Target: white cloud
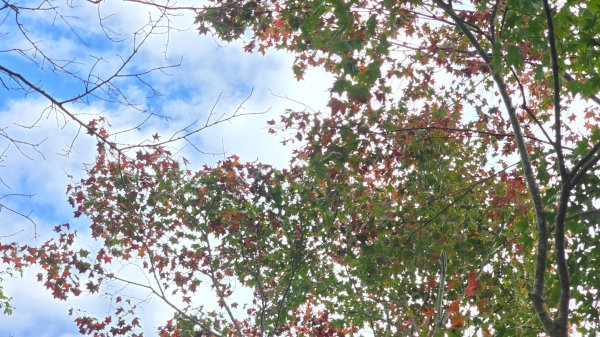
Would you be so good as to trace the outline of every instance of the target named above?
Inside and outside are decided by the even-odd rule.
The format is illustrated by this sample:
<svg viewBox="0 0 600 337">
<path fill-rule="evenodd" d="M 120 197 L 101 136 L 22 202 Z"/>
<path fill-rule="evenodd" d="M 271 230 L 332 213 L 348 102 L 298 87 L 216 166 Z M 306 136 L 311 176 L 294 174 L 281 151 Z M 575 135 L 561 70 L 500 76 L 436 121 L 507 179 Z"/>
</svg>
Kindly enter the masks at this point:
<svg viewBox="0 0 600 337">
<path fill-rule="evenodd" d="M 327 75 L 318 71 L 309 71 L 306 80 L 299 83 L 290 76 L 285 76 L 291 74 L 291 64 L 290 60 L 281 55 L 283 61 L 278 71 L 268 74 L 265 79 L 266 87 L 260 88 L 257 99 L 251 101 L 245 111 L 263 111 L 270 109 L 266 114 L 258 116 L 251 116 L 239 118 L 221 127 L 209 129 L 202 137 L 202 144 L 206 144 L 208 148 L 218 152 L 224 150 L 230 155 L 235 154 L 239 155 L 243 160 L 250 161 L 258 160 L 281 167 L 290 159 L 292 146 L 281 146 L 282 135 L 268 135 L 266 121 L 272 119 L 279 121 L 279 116 L 284 113 L 284 109 L 289 108 L 304 110 L 306 107 L 281 97 L 286 96 L 293 100 L 305 103 L 316 109 L 323 108 L 328 95 L 326 91 L 331 81 Z"/>
</svg>

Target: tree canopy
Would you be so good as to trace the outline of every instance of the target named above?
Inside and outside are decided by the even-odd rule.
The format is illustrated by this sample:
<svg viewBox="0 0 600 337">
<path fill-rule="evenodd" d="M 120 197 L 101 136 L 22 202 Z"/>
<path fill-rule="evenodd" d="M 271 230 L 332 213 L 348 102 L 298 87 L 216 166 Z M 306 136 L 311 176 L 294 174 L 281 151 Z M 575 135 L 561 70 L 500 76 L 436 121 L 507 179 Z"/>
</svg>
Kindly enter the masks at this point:
<svg viewBox="0 0 600 337">
<path fill-rule="evenodd" d="M 216 0 L 194 9 L 199 31 L 229 41 L 244 39 L 247 52 L 268 53 L 271 48 L 287 50 L 297 56 L 292 72 L 300 81 L 311 66 L 325 69 L 335 76 L 327 111 L 286 111 L 279 121 L 271 121 L 269 132 L 281 134 L 297 148 L 288 168 L 274 168 L 265 164 L 240 162 L 236 156 L 194 172 L 163 148 L 127 155 L 100 143 L 98 158 L 85 180 L 67 190 L 76 215 L 90 217 L 92 234 L 105 247 L 96 253 L 69 250 L 75 235 L 65 226 L 56 227 L 60 238 L 39 248 L 12 249 L 13 259 L 42 264 L 46 273 L 39 276 L 58 298 L 96 290 L 109 279 L 145 287 L 174 308 L 178 314 L 161 328 L 161 335 L 258 336 L 350 336 L 371 333 L 376 336 L 443 336 L 447 335 L 518 336 L 592 334 L 600 329 L 599 301 L 600 159 L 600 98 L 600 2 L 499 0 L 493 1 L 250 1 Z M 135 333 L 137 320 L 119 298 L 115 318 L 100 319 L 84 316 L 75 319 L 82 333 L 114 335 Z M 114 258 L 137 264 L 152 278 L 148 283 L 119 278 L 109 267 Z M 209 284 L 218 304 L 214 311 L 197 303 L 200 285 Z M 234 294 L 237 283 L 250 290 L 251 298 L 244 304 Z"/>
<path fill-rule="evenodd" d="M 204 124 L 193 114 L 178 114 L 177 109 L 164 107 L 178 101 L 184 84 L 165 86 L 169 75 L 180 71 L 181 59 L 171 60 L 167 52 L 169 39 L 157 48 L 157 41 L 177 27 L 170 13 L 146 7 L 141 11 L 119 15 L 118 11 L 131 11 L 131 3 L 94 1 L 75 3 L 70 1 L 17 0 L 0 3 L 0 134 L 0 247 L 15 241 L 21 242 L 42 241 L 50 231 L 45 221 L 54 222 L 64 210 L 61 194 L 68 174 L 78 175 L 83 163 L 92 161 L 95 155 L 94 141 L 102 143 L 118 152 L 153 146 L 179 146 L 183 141 L 195 146 L 196 135 L 208 128 L 244 114 L 240 105 L 230 113 L 221 114 L 219 110 L 230 100 L 247 102 L 250 87 L 240 95 L 218 99 L 219 91 L 227 88 L 216 88 L 214 92 L 203 90 L 203 94 L 188 99 L 200 110 L 215 112 Z M 10 313 L 12 309 L 3 281 L 21 273 L 9 264 L 0 264 L 0 312 Z M 193 81 L 194 90 L 204 89 L 202 81 Z M 204 73 L 204 78 L 209 82 L 211 76 Z M 8 326 L 3 324 L 0 334 Z"/>
</svg>

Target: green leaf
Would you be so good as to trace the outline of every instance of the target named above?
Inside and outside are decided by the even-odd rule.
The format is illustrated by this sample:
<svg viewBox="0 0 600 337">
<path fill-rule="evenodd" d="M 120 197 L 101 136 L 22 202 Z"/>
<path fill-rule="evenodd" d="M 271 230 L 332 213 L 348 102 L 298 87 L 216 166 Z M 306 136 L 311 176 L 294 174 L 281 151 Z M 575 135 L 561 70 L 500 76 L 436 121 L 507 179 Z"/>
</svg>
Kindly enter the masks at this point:
<svg viewBox="0 0 600 337">
<path fill-rule="evenodd" d="M 523 66 L 520 49 L 518 46 L 509 46 L 507 52 L 505 56 L 508 66 L 516 68 L 518 70 L 520 70 Z"/>
</svg>

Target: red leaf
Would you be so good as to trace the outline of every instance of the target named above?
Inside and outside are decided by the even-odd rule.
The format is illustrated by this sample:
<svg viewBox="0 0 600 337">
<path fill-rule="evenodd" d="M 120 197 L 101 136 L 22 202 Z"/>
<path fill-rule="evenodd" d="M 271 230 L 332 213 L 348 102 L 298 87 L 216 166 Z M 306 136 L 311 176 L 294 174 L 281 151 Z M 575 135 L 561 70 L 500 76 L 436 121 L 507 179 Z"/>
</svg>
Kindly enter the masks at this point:
<svg viewBox="0 0 600 337">
<path fill-rule="evenodd" d="M 448 308 L 447 311 L 451 313 L 455 313 L 459 311 L 460 307 L 459 306 L 459 302 L 460 301 L 456 300 L 452 302 Z"/>
<path fill-rule="evenodd" d="M 453 327 L 460 327 L 464 326 L 464 321 L 460 315 L 453 315 L 450 319 L 452 328 Z"/>
<path fill-rule="evenodd" d="M 465 293 L 467 297 L 471 297 L 475 296 L 475 291 L 480 288 L 480 284 L 478 283 L 477 282 L 477 277 L 475 273 L 471 272 L 468 275 L 468 281 L 467 286 L 465 289 Z"/>
<path fill-rule="evenodd" d="M 433 308 L 427 307 L 426 308 L 423 313 L 426 317 L 433 317 L 435 314 L 435 310 Z"/>
<path fill-rule="evenodd" d="M 331 115 L 335 115 L 339 113 L 344 114 L 346 111 L 346 104 L 343 102 L 335 98 L 331 98 L 327 106 L 331 108 Z"/>
</svg>

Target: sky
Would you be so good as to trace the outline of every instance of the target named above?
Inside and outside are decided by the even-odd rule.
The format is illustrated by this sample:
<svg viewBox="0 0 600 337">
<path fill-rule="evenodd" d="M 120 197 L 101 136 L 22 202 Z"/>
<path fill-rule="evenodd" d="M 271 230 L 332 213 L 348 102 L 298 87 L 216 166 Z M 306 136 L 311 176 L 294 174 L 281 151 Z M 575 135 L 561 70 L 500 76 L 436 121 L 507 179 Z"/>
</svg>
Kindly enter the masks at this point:
<svg viewBox="0 0 600 337">
<path fill-rule="evenodd" d="M 122 1 L 105 1 L 97 5 L 83 1 L 77 3 L 59 0 L 51 2 L 57 10 L 37 11 L 20 10 L 19 22 L 29 41 L 15 24 L 14 12 L 0 9 L 0 65 L 20 73 L 58 99 L 69 99 L 85 90 L 80 81 L 56 69 L 43 56 L 56 60 L 68 70 L 84 78 L 90 73 L 103 78 L 116 70 L 136 47 L 137 52 L 125 69 L 125 73 L 139 73 L 158 67 L 166 67 L 136 79 L 120 78 L 114 83 L 133 106 L 125 106 L 106 101 L 115 97 L 112 92 L 97 92 L 98 98 L 68 106 L 81 120 L 88 121 L 101 115 L 106 117 L 112 126 L 111 131 L 133 128 L 148 116 L 142 111 L 150 111 L 165 118 L 150 118 L 140 129 L 120 134 L 116 141 L 137 144 L 157 132 L 163 139 L 194 123 L 203 124 L 212 109 L 215 115 L 230 115 L 249 96 L 239 112 L 264 114 L 243 116 L 207 129 L 192 137 L 192 142 L 201 152 L 183 143 L 172 144 L 194 167 L 212 163 L 234 153 L 246 161 L 257 160 L 279 166 L 285 165 L 290 158 L 291 148 L 280 145 L 281 136 L 268 134 L 265 121 L 278 118 L 286 108 L 305 109 L 301 102 L 316 110 L 324 110 L 332 78 L 319 70 L 310 70 L 301 83 L 297 82 L 291 70 L 293 56 L 272 50 L 266 55 L 244 53 L 242 43 L 227 44 L 208 36 L 200 36 L 195 30 L 192 16 L 187 13 L 166 18 L 146 6 Z M 85 176 L 85 164 L 94 162 L 96 141 L 63 115 L 49 108 L 49 102 L 41 96 L 0 86 L 0 161 L 0 204 L 0 241 L 16 241 L 23 244 L 40 244 L 51 235 L 51 230 L 56 224 L 71 223 L 84 235 L 87 224 L 85 219 L 74 220 L 65 195 L 66 185 Z M 56 301 L 35 279 L 36 270 L 27 270 L 22 277 L 4 277 L 4 291 L 13 298 L 14 313 L 9 316 L 0 316 L 0 336 L 75 336 L 79 333 L 67 311 L 72 305 L 102 315 L 109 311 L 107 298 L 84 296 L 64 302 Z M 147 336 L 155 336 L 155 327 L 171 317 L 171 312 L 158 301 L 152 299 L 142 307 L 142 323 Z M 23 144 L 18 148 L 5 137 L 30 141 L 35 147 Z M 18 4 L 33 7 L 43 2 L 23 1 Z M 2 73 L 0 79 L 10 87 L 10 80 Z M 5 207 L 30 216 L 30 220 L 16 214 Z M 152 29 L 150 36 L 140 44 Z M 38 50 L 32 49 L 32 41 Z"/>
</svg>

